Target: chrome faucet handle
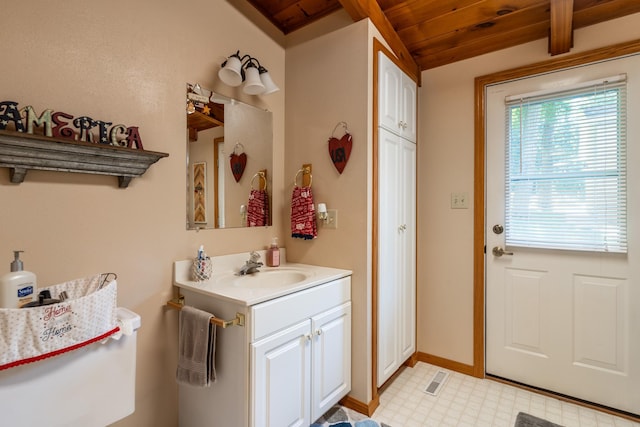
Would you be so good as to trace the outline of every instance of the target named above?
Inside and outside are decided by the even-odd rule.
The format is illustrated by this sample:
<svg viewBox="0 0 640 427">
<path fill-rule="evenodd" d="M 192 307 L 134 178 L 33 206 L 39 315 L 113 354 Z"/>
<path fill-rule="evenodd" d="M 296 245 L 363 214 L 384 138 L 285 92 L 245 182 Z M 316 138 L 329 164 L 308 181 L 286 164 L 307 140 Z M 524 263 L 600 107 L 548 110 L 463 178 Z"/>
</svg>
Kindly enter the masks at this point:
<svg viewBox="0 0 640 427">
<path fill-rule="evenodd" d="M 257 263 L 260 258 L 260 254 L 255 251 L 252 251 L 250 254 L 250 262 Z"/>
</svg>

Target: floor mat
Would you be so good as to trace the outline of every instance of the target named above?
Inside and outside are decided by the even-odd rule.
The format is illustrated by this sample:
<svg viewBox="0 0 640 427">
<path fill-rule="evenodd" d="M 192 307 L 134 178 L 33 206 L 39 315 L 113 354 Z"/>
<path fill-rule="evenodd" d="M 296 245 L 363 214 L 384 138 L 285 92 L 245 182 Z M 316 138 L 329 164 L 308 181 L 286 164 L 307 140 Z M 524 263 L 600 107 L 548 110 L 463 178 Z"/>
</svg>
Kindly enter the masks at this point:
<svg viewBox="0 0 640 427">
<path fill-rule="evenodd" d="M 562 427 L 562 426 L 534 416 L 522 412 L 518 413 L 514 427 Z"/>
<path fill-rule="evenodd" d="M 352 411 L 339 405 L 336 405 L 326 412 L 323 416 L 309 427 L 391 427 L 384 423 L 380 423 L 354 411 Z"/>
</svg>

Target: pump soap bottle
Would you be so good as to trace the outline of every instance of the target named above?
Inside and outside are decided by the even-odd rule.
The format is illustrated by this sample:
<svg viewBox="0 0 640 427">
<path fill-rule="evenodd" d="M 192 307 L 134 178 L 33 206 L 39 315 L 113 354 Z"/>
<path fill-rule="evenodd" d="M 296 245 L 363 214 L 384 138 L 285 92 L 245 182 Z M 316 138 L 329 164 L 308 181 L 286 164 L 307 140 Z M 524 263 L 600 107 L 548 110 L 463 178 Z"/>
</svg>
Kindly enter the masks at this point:
<svg viewBox="0 0 640 427">
<path fill-rule="evenodd" d="M 23 263 L 19 258 L 21 251 L 14 251 L 14 261 L 10 263 L 11 272 L 0 277 L 0 307 L 5 308 L 19 308 L 35 299 L 36 289 L 36 275 L 31 272 L 23 270 Z"/>
<path fill-rule="evenodd" d="M 267 266 L 272 267 L 278 267 L 280 264 L 280 252 L 278 246 L 277 239 L 278 238 L 274 237 L 270 246 L 267 251 L 266 262 Z"/>
</svg>

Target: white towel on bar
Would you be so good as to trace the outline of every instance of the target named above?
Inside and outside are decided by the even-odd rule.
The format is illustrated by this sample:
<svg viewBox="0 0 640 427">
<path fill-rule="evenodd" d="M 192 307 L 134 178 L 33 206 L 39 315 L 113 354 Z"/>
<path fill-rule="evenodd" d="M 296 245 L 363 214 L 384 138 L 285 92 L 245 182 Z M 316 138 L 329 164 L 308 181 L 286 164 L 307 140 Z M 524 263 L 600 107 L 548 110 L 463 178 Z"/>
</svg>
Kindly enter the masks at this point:
<svg viewBox="0 0 640 427">
<path fill-rule="evenodd" d="M 215 360 L 216 338 L 216 326 L 209 321 L 214 315 L 207 312 L 186 305 L 180 312 L 179 321 L 179 345 L 178 364 L 176 372 L 176 379 L 178 383 L 201 387 L 208 387 L 211 383 L 216 381 Z"/>
</svg>

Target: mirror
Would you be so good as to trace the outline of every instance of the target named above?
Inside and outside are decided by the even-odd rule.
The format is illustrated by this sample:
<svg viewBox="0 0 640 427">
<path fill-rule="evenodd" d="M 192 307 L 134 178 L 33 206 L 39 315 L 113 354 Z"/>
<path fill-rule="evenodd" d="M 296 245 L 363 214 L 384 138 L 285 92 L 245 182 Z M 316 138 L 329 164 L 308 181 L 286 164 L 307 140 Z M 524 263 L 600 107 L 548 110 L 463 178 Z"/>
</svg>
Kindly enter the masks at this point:
<svg viewBox="0 0 640 427">
<path fill-rule="evenodd" d="M 202 88 L 198 85 L 187 84 L 187 223 L 187 230 L 260 226 L 271 225 L 271 176 L 273 160 L 272 149 L 272 113 L 233 99 L 222 96 Z"/>
</svg>

